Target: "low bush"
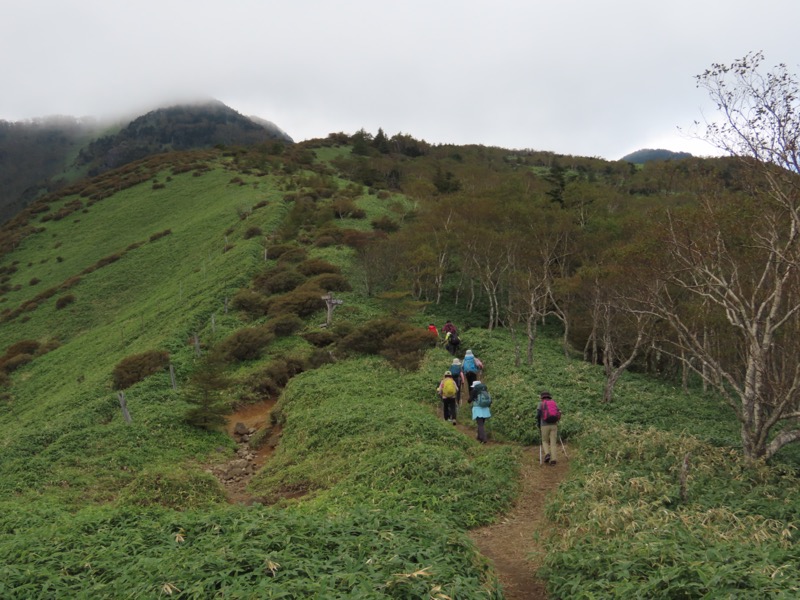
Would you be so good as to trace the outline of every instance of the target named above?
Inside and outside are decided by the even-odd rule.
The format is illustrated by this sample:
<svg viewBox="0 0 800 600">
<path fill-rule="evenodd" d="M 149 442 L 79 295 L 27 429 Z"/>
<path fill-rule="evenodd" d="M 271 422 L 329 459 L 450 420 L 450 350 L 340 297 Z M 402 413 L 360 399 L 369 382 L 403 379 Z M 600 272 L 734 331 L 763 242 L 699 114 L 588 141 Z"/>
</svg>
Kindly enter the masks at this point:
<svg viewBox="0 0 800 600">
<path fill-rule="evenodd" d="M 297 289 L 308 289 L 315 288 L 330 292 L 340 292 L 351 291 L 352 287 L 347 279 L 343 275 L 335 273 L 322 273 L 311 278 Z"/>
<path fill-rule="evenodd" d="M 409 325 L 394 319 L 376 319 L 368 322 L 344 336 L 337 344 L 337 348 L 347 353 L 379 354 L 384 347 L 387 339 L 393 335 L 409 329 Z M 427 334 L 426 330 L 421 331 Z"/>
<path fill-rule="evenodd" d="M 304 323 L 299 317 L 293 314 L 283 314 L 276 317 L 268 322 L 266 326 L 271 332 L 277 336 L 288 336 L 293 334 L 301 328 L 303 327 Z"/>
<path fill-rule="evenodd" d="M 162 350 L 152 350 L 129 356 L 121 360 L 115 367 L 112 373 L 113 387 L 117 390 L 123 390 L 143 380 L 147 377 L 164 369 L 169 365 L 169 352 Z"/>
<path fill-rule="evenodd" d="M 291 251 L 299 249 L 297 245 L 291 244 L 275 244 L 267 247 L 267 257 L 270 259 L 275 259 L 280 258 L 284 254 Z"/>
<path fill-rule="evenodd" d="M 333 331 L 327 330 L 321 330 L 319 331 L 314 331 L 303 334 L 303 338 L 312 345 L 321 348 L 332 344 L 339 338 Z"/>
<path fill-rule="evenodd" d="M 239 330 L 233 333 L 223 340 L 214 350 L 219 357 L 226 362 L 252 360 L 260 357 L 263 351 L 266 347 L 274 338 L 273 334 L 264 326 L 248 327 Z"/>
<path fill-rule="evenodd" d="M 75 296 L 72 294 L 68 294 L 58 298 L 55 303 L 55 307 L 57 310 L 61 310 L 76 300 Z"/>
<path fill-rule="evenodd" d="M 325 273 L 341 274 L 341 270 L 339 267 L 323 259 L 317 258 L 311 258 L 313 259 L 308 259 L 297 265 L 296 269 L 298 272 L 307 277 L 315 276 Z"/>
<path fill-rule="evenodd" d="M 268 310 L 268 315 L 274 317 L 287 314 L 293 314 L 302 318 L 308 317 L 312 315 L 316 312 L 325 308 L 325 303 L 321 296 L 324 292 L 318 289 L 293 290 L 274 299 L 273 299 Z"/>
<path fill-rule="evenodd" d="M 399 224 L 386 216 L 384 216 L 372 221 L 371 224 L 374 229 L 382 231 L 389 233 L 394 232 L 399 230 Z"/>
<path fill-rule="evenodd" d="M 269 298 L 258 292 L 248 289 L 242 289 L 235 294 L 231 300 L 231 307 L 235 310 L 242 311 L 252 316 L 257 317 L 265 315 L 270 303 Z"/>
<path fill-rule="evenodd" d="M 426 330 L 416 327 L 397 332 L 385 339 L 380 355 L 387 359 L 393 366 L 407 370 L 416 370 L 419 366 L 426 353 L 432 346 L 430 333 Z"/>
<path fill-rule="evenodd" d="M 243 234 L 243 239 L 249 239 L 263 235 L 263 232 L 260 227 L 256 226 L 252 226 L 247 228 Z"/>
<path fill-rule="evenodd" d="M 10 373 L 27 364 L 33 361 L 34 357 L 33 355 L 24 353 L 18 353 L 6 359 L 0 360 L 0 365 L 6 373 Z"/>
<path fill-rule="evenodd" d="M 300 263 L 307 259 L 307 251 L 303 248 L 295 248 L 295 249 L 285 252 L 277 259 L 277 265 L 287 265 Z"/>
<path fill-rule="evenodd" d="M 306 277 L 292 268 L 284 267 L 276 267 L 267 270 L 254 277 L 252 285 L 254 289 L 266 295 L 286 293 L 295 289 L 305 281 Z"/>
<path fill-rule="evenodd" d="M 285 387 L 291 378 L 300 373 L 306 370 L 306 363 L 304 359 L 296 357 L 286 357 L 288 358 L 275 360 L 271 362 L 264 368 L 264 373 L 280 387 Z"/>
</svg>

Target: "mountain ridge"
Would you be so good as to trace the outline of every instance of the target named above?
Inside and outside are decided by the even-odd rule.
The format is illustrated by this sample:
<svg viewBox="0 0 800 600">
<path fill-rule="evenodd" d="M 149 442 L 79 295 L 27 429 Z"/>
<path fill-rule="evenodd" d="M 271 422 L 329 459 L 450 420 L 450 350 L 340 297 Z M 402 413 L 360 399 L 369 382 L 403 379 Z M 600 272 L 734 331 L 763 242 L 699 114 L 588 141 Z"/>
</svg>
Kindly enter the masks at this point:
<svg viewBox="0 0 800 600">
<path fill-rule="evenodd" d="M 272 142 L 286 144 L 295 143 L 290 136 L 271 121 L 257 117 L 245 117 L 217 99 L 193 103 L 183 103 L 157 108 L 136 117 L 109 125 L 90 118 L 59 116 L 16 122 L 0 121 L 0 223 L 7 221 L 41 195 L 86 176 L 94 176 L 145 157 L 173 150 L 203 149 L 219 145 L 248 145 Z"/>
</svg>

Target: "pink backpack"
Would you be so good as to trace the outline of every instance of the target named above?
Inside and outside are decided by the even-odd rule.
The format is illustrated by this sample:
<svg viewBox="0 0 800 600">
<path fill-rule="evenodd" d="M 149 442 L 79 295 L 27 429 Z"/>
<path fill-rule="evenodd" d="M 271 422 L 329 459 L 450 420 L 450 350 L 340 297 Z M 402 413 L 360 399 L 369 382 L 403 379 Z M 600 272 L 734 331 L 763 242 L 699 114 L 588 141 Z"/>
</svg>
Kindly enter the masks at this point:
<svg viewBox="0 0 800 600">
<path fill-rule="evenodd" d="M 561 412 L 558 406 L 554 400 L 550 398 L 544 398 L 541 403 L 541 413 L 542 421 L 549 424 L 558 423 L 561 417 Z"/>
</svg>

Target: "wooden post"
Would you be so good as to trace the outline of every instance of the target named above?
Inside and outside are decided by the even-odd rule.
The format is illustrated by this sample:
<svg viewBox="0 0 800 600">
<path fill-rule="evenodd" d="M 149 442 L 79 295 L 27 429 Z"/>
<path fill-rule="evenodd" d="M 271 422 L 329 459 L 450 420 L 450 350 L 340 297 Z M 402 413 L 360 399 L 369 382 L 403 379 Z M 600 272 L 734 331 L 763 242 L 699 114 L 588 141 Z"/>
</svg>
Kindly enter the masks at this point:
<svg viewBox="0 0 800 600">
<path fill-rule="evenodd" d="M 198 334 L 194 333 L 194 345 L 196 356 L 200 356 L 201 355 L 201 351 L 200 342 Z"/>
<path fill-rule="evenodd" d="M 340 305 L 344 302 L 342 300 L 334 298 L 332 292 L 329 292 L 325 295 L 321 296 L 321 299 L 325 300 L 327 309 L 326 323 L 326 327 L 330 326 L 332 322 L 332 317 L 333 311 L 335 307 Z"/>
<path fill-rule="evenodd" d="M 171 385 L 173 390 L 177 392 L 177 387 L 175 371 L 174 367 L 172 363 L 170 363 L 169 366 Z"/>
<path fill-rule="evenodd" d="M 127 408 L 124 391 L 118 391 L 118 397 L 122 412 L 124 418 L 127 423 L 131 423 L 132 421 L 131 417 Z"/>
<path fill-rule="evenodd" d="M 215 315 L 216 314 L 212 313 L 211 318 L 211 323 L 212 333 L 216 332 L 215 331 Z"/>
</svg>

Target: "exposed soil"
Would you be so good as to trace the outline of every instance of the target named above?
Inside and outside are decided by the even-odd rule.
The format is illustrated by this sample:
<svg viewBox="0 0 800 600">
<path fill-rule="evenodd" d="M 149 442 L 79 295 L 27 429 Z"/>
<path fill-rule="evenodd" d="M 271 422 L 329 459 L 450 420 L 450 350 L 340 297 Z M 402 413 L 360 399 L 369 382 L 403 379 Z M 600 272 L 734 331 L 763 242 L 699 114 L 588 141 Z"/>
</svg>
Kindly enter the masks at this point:
<svg viewBox="0 0 800 600">
<path fill-rule="evenodd" d="M 521 465 L 521 493 L 516 503 L 509 512 L 501 516 L 495 524 L 472 530 L 470 536 L 484 555 L 493 561 L 507 600 L 541 600 L 547 598 L 546 582 L 536 576 L 544 556 L 544 550 L 536 534 L 543 536 L 547 533 L 544 509 L 547 498 L 556 488 L 566 475 L 569 461 L 559 447 L 557 464 L 553 467 L 539 464 L 539 446 L 525 447 Z"/>
<path fill-rule="evenodd" d="M 484 555 L 493 561 L 507 600 L 547 600 L 546 582 L 536 576 L 544 555 L 544 550 L 536 534 L 547 534 L 544 510 L 547 496 L 553 492 L 566 475 L 569 461 L 560 446 L 557 466 L 539 465 L 539 446 L 525 448 L 521 464 L 521 493 L 516 503 L 508 513 L 501 515 L 495 524 L 472 530 L 469 534 Z M 251 504 L 255 499 L 245 490 L 251 478 L 271 456 L 281 432 L 270 424 L 270 413 L 275 403 L 274 398 L 260 403 L 244 406 L 228 418 L 227 431 L 233 439 L 243 439 L 235 433 L 237 424 L 241 424 L 254 434 L 265 428 L 273 427 L 266 441 L 257 449 L 251 450 L 247 441 L 240 441 L 236 457 L 227 463 L 213 467 L 212 471 L 220 480 L 231 503 Z M 230 465 L 242 460 L 244 455 L 252 466 L 240 476 L 230 478 L 225 476 Z M 457 428 L 466 435 L 475 437 L 475 430 L 459 423 Z M 465 401 L 458 409 L 462 420 L 468 417 L 469 406 Z"/>
<path fill-rule="evenodd" d="M 237 441 L 237 451 L 235 457 L 228 461 L 211 467 L 211 471 L 218 479 L 226 492 L 229 503 L 251 505 L 256 499 L 246 491 L 251 479 L 272 455 L 280 437 L 280 428 L 271 424 L 270 414 L 276 402 L 276 399 L 268 399 L 262 402 L 245 405 L 228 417 L 226 428 L 228 435 Z M 254 449 L 250 447 L 249 440 L 253 435 L 260 434 L 267 428 L 271 429 L 264 442 Z M 245 429 L 248 433 L 243 436 L 237 433 L 237 424 L 239 430 Z"/>
</svg>

